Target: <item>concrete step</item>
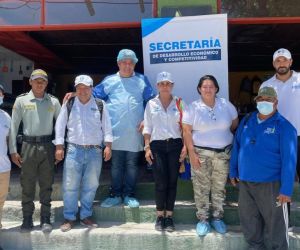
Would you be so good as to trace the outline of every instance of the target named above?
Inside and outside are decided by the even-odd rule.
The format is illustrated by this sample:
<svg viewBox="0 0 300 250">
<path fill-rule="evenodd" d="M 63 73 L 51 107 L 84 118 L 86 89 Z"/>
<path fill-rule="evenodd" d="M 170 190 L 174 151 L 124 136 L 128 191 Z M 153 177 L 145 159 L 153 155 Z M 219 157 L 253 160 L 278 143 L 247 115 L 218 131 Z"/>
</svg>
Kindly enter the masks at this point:
<svg viewBox="0 0 300 250">
<path fill-rule="evenodd" d="M 150 200 L 154 199 L 154 182 L 138 182 L 136 190 L 136 195 L 137 199 Z M 179 180 L 178 182 L 177 195 L 177 200 L 194 200 L 193 193 L 192 182 Z M 19 178 L 13 177 L 10 183 L 10 188 L 7 200 L 21 200 L 21 188 Z M 57 176 L 54 183 L 53 187 L 52 200 L 63 200 L 62 195 L 61 176 Z M 238 197 L 238 189 L 234 187 L 228 183 L 226 186 L 226 201 L 237 201 Z M 103 185 L 101 182 L 96 195 L 96 200 L 103 200 L 108 194 L 110 185 L 105 181 Z M 299 183 L 295 183 L 293 197 L 292 196 L 293 201 L 297 201 L 300 202 L 300 188 Z M 39 189 L 37 184 L 36 199 L 38 199 Z"/>
<path fill-rule="evenodd" d="M 125 223 L 127 222 L 144 223 L 154 222 L 156 218 L 155 211 L 155 205 L 154 201 L 147 201 L 143 200 L 140 207 L 132 209 L 122 205 L 110 208 L 102 208 L 99 206 L 99 202 L 95 202 L 94 207 L 94 219 L 100 223 L 104 221 L 109 222 L 118 222 Z M 174 219 L 175 223 L 196 224 L 197 222 L 195 205 L 193 201 L 177 201 L 175 205 L 174 214 Z M 3 221 L 19 221 L 21 224 L 22 218 L 21 201 L 6 201 L 3 212 Z M 229 225 L 239 225 L 238 207 L 236 202 L 227 202 L 224 208 L 224 221 Z M 52 216 L 51 220 L 54 222 L 59 222 L 63 221 L 63 201 L 54 201 L 52 204 Z M 294 226 L 300 227 L 300 203 L 294 202 L 291 207 L 291 221 Z M 35 201 L 35 207 L 34 220 L 39 221 L 40 215 L 40 204 Z"/>
<path fill-rule="evenodd" d="M 59 223 L 54 224 L 54 230 L 49 234 L 44 234 L 40 231 L 39 227 L 35 227 L 33 231 L 29 233 L 20 233 L 19 228 L 14 223 L 10 223 L 0 234 L 0 242 L 3 249 L 8 250 L 49 250 L 47 249 L 56 250 L 108 250 L 112 249 L 117 250 L 122 250 L 126 249 L 135 250 L 154 250 L 152 249 L 171 250 L 202 249 L 217 250 L 242 250 L 246 249 L 246 244 L 243 236 L 238 227 L 229 227 L 229 232 L 224 235 L 217 234 L 213 231 L 204 237 L 197 237 L 194 224 L 176 224 L 176 231 L 172 233 L 155 231 L 153 223 L 127 223 L 123 224 L 107 223 L 101 223 L 97 229 L 88 229 L 78 225 L 69 232 L 64 233 L 59 230 Z M 289 233 L 290 250 L 300 249 L 300 231 L 297 227 L 293 233 Z"/>
</svg>

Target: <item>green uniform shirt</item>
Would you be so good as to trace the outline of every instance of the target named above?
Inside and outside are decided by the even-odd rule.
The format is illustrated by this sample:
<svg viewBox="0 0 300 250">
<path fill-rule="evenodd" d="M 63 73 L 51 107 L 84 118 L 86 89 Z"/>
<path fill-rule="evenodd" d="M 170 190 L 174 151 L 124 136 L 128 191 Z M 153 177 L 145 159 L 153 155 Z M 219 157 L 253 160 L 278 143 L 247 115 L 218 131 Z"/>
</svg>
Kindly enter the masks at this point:
<svg viewBox="0 0 300 250">
<path fill-rule="evenodd" d="M 11 154 L 17 152 L 16 137 L 18 133 L 19 127 L 21 120 L 23 123 L 23 134 L 27 136 L 34 136 L 51 135 L 53 130 L 53 120 L 57 118 L 60 111 L 61 106 L 57 98 L 49 94 L 45 93 L 45 94 L 42 100 L 37 99 L 34 95 L 32 91 L 28 92 L 30 93 L 23 94 L 17 97 L 13 107 L 11 124 L 11 128 L 9 140 L 9 148 Z"/>
</svg>

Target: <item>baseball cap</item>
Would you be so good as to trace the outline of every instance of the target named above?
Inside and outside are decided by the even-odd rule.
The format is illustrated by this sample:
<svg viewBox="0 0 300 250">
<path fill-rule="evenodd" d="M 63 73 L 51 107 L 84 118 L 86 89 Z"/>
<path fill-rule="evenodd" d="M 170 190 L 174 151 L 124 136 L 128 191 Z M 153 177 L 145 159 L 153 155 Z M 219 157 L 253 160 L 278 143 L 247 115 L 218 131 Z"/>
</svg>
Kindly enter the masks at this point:
<svg viewBox="0 0 300 250">
<path fill-rule="evenodd" d="M 260 89 L 259 90 L 257 96 L 253 99 L 255 100 L 259 97 L 265 96 L 269 97 L 273 97 L 277 98 L 277 94 L 276 90 L 272 87 L 267 86 L 265 87 L 264 87 Z"/>
<path fill-rule="evenodd" d="M 175 82 L 173 81 L 171 73 L 167 72 L 163 71 L 165 72 L 161 72 L 157 74 L 157 78 L 156 83 L 163 82 L 163 81 L 167 81 L 173 83 Z"/>
<path fill-rule="evenodd" d="M 284 48 L 282 48 L 278 49 L 278 50 L 274 52 L 273 57 L 273 61 L 275 61 L 278 57 L 282 56 L 288 59 L 291 59 L 292 57 L 290 51 Z"/>
<path fill-rule="evenodd" d="M 117 62 L 127 59 L 133 60 L 132 61 L 135 65 L 138 61 L 138 57 L 137 59 L 135 52 L 131 50 L 127 49 L 123 49 L 119 51 L 117 58 Z"/>
<path fill-rule="evenodd" d="M 86 86 L 92 87 L 93 85 L 93 81 L 91 77 L 87 75 L 80 75 L 76 77 L 75 80 L 75 85 L 74 85 L 75 87 L 80 84 L 82 84 Z"/>
<path fill-rule="evenodd" d="M 3 85 L 1 83 L 0 86 L 0 90 L 4 93 L 5 92 L 4 89 Z"/>
<path fill-rule="evenodd" d="M 34 80 L 40 78 L 45 79 L 43 80 L 48 81 L 48 76 L 46 72 L 44 70 L 40 69 L 37 69 L 33 70 L 32 74 L 31 72 L 30 80 Z"/>
</svg>

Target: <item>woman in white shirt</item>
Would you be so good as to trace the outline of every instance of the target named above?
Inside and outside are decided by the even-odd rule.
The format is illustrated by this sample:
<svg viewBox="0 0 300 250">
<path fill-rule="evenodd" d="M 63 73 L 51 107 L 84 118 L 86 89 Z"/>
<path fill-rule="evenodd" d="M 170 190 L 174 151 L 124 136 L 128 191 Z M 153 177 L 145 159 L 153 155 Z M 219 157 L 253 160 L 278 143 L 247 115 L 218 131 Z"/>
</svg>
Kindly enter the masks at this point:
<svg viewBox="0 0 300 250">
<path fill-rule="evenodd" d="M 192 103 L 189 107 L 188 111 L 184 112 L 183 119 L 184 140 L 189 153 L 190 161 L 192 166 L 191 170 L 194 193 L 194 197 L 197 210 L 196 215 L 199 220 L 196 230 L 199 236 L 205 236 L 211 229 L 211 224 L 217 232 L 223 234 L 227 232 L 227 228 L 223 220 L 223 204 L 225 197 L 225 186 L 227 179 L 229 168 L 229 162 L 231 146 L 233 139 L 232 131 L 235 130 L 238 124 L 238 115 L 234 106 L 228 101 L 215 95 L 219 92 L 219 86 L 217 81 L 213 75 L 204 75 L 199 81 L 197 88 L 200 98 Z M 209 210 L 209 199 L 211 195 L 212 213 L 212 218 L 210 225 L 208 221 L 210 217 Z"/>
<path fill-rule="evenodd" d="M 186 156 L 186 149 L 183 145 L 180 120 L 182 116 L 182 111 L 184 104 L 181 99 L 172 95 L 173 81 L 170 73 L 166 72 L 162 72 L 157 75 L 157 87 L 159 94 L 147 103 L 144 115 L 144 128 L 143 132 L 145 143 L 145 155 L 147 162 L 153 166 L 153 171 L 155 183 L 155 196 L 157 215 L 157 219 L 155 225 L 155 229 L 160 231 L 165 230 L 171 232 L 175 229 L 172 217 L 176 196 L 177 182 L 180 164 Z"/>
</svg>

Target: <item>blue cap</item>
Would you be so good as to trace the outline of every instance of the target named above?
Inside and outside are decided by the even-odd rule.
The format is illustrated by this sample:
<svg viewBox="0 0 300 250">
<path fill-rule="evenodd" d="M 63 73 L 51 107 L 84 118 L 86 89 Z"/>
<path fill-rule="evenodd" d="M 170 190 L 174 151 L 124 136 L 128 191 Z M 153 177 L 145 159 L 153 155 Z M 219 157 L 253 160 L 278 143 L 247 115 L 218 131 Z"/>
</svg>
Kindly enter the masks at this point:
<svg viewBox="0 0 300 250">
<path fill-rule="evenodd" d="M 133 60 L 132 61 L 135 65 L 138 61 L 138 57 L 137 59 L 135 52 L 131 50 L 127 49 L 123 49 L 121 50 L 120 50 L 117 58 L 117 62 L 127 59 Z"/>
</svg>

